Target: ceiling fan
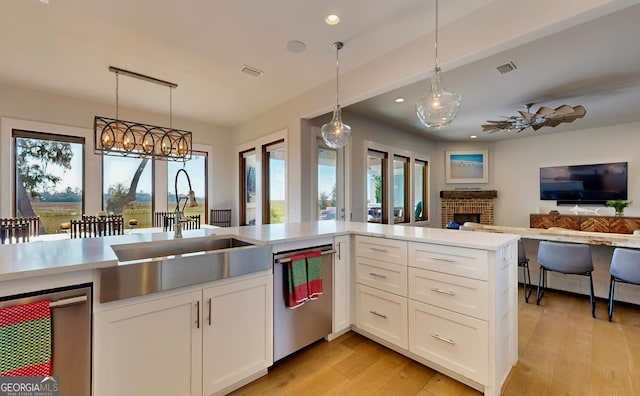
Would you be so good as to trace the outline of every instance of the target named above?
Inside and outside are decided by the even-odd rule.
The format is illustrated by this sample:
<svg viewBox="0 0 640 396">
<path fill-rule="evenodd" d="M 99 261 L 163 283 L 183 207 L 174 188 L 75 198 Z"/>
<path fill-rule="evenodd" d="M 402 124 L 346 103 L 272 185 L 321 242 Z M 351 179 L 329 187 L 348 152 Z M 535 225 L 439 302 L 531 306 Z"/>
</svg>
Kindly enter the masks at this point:
<svg viewBox="0 0 640 396">
<path fill-rule="evenodd" d="M 527 110 L 518 112 L 521 115 L 506 117 L 504 120 L 498 121 L 487 120 L 487 124 L 482 125 L 483 132 L 493 133 L 501 130 L 521 132 L 523 130 L 530 127 L 535 131 L 545 126 L 554 127 L 562 123 L 569 123 L 579 118 L 585 117 L 586 111 L 584 107 L 580 105 L 574 107 L 567 105 L 560 106 L 555 109 L 542 106 L 534 113 L 530 111 L 534 103 L 529 103 L 524 106 Z"/>
</svg>

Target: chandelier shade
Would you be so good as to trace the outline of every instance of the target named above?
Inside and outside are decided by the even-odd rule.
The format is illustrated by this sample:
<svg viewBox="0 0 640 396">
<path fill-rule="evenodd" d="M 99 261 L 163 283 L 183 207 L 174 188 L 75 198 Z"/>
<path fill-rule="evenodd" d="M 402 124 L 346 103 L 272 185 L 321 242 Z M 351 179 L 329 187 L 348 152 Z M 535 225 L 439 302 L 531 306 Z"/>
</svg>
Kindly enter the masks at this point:
<svg viewBox="0 0 640 396">
<path fill-rule="evenodd" d="M 99 116 L 94 116 L 94 153 L 98 154 L 130 157 L 135 158 L 144 158 L 184 162 L 190 160 L 192 155 L 192 133 L 187 131 L 174 129 L 172 125 L 172 89 L 177 88 L 176 84 L 119 68 L 112 67 L 108 69 L 116 74 L 116 119 Z M 131 77 L 166 86 L 170 88 L 170 124 L 168 128 L 119 119 L 119 97 L 118 93 L 119 83 L 119 74 L 124 74 Z"/>
<path fill-rule="evenodd" d="M 351 127 L 343 122 L 341 116 L 341 108 L 339 102 L 339 85 L 338 81 L 339 69 L 339 60 L 338 55 L 339 51 L 343 46 L 343 42 L 336 42 L 332 44 L 336 51 L 336 104 L 334 108 L 333 115 L 331 122 L 324 124 L 321 128 L 321 134 L 324 141 L 330 148 L 342 148 L 351 140 Z"/>
<path fill-rule="evenodd" d="M 438 0 L 436 0 L 435 15 L 436 13 L 435 32 L 435 66 L 431 73 L 429 93 L 422 98 L 415 104 L 416 114 L 421 123 L 429 128 L 437 129 L 442 128 L 450 124 L 456 117 L 461 106 L 462 98 L 460 94 L 445 90 L 442 84 L 441 70 L 438 65 L 437 60 L 438 38 Z"/>
</svg>

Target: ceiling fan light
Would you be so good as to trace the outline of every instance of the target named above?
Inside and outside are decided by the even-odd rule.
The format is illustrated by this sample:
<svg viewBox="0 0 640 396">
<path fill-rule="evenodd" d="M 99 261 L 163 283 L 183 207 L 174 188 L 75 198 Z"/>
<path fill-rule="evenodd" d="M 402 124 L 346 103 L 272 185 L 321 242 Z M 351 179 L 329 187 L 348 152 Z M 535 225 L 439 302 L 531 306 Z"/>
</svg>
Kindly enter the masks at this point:
<svg viewBox="0 0 640 396">
<path fill-rule="evenodd" d="M 351 139 L 351 127 L 348 125 L 343 123 L 341 117 L 341 109 L 339 105 L 336 105 L 334 109 L 332 121 L 323 125 L 321 128 L 321 133 L 324 141 L 330 148 L 343 148 Z"/>
<path fill-rule="evenodd" d="M 441 76 L 439 68 L 435 68 L 432 72 L 431 81 L 431 88 L 430 92 L 416 103 L 416 113 L 419 119 L 426 127 L 435 129 L 442 128 L 450 124 L 456 117 L 460 108 L 462 99 L 460 94 L 444 90 L 442 86 Z"/>
</svg>

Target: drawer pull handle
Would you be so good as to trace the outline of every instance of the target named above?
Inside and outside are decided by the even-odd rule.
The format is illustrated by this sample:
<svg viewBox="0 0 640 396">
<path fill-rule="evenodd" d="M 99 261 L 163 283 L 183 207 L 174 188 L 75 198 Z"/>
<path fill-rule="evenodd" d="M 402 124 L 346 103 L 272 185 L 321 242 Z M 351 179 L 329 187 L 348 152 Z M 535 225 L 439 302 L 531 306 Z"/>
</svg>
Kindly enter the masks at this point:
<svg viewBox="0 0 640 396">
<path fill-rule="evenodd" d="M 435 292 L 442 294 L 445 294 L 451 296 L 455 296 L 455 292 L 451 291 L 444 290 L 437 288 L 433 288 L 431 289 L 434 293 Z"/>
<path fill-rule="evenodd" d="M 196 303 L 196 309 L 197 311 L 196 320 L 197 327 L 199 330 L 200 326 L 200 302 L 199 299 Z"/>
<path fill-rule="evenodd" d="M 385 279 L 388 277 L 386 275 L 382 275 L 374 273 L 369 272 L 371 273 L 368 274 L 374 277 Z"/>
<path fill-rule="evenodd" d="M 385 249 L 373 247 L 370 247 L 370 250 L 377 252 L 381 252 L 385 253 L 388 251 Z"/>
<path fill-rule="evenodd" d="M 387 316 L 383 314 L 381 314 L 375 311 L 370 311 L 370 313 L 377 316 L 382 318 L 387 319 Z"/>
<path fill-rule="evenodd" d="M 441 341 L 445 342 L 449 344 L 454 345 L 456 344 L 454 340 L 449 339 L 442 337 L 437 334 L 431 334 L 432 337 Z"/>
<path fill-rule="evenodd" d="M 452 259 L 437 257 L 430 257 L 430 259 L 437 261 L 441 261 L 451 263 L 455 263 L 456 261 Z"/>
</svg>

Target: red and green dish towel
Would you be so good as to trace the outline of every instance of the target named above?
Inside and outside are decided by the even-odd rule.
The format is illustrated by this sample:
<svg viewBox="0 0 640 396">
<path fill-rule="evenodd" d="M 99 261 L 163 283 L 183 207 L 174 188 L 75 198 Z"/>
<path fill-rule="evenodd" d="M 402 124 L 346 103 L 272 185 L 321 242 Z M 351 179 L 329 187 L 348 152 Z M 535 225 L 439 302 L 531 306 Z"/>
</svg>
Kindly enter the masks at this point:
<svg viewBox="0 0 640 396">
<path fill-rule="evenodd" d="M 4 308 L 0 308 L 0 376 L 52 376 L 52 335 L 50 301 L 46 300 L 34 303 Z"/>
<path fill-rule="evenodd" d="M 317 299 L 323 291 L 322 286 L 322 261 L 320 252 L 312 252 L 308 253 L 291 256 L 291 262 L 287 263 L 285 270 L 285 274 L 287 287 L 285 290 L 285 305 L 289 308 L 295 308 L 302 305 L 306 301 L 310 299 Z"/>
</svg>

